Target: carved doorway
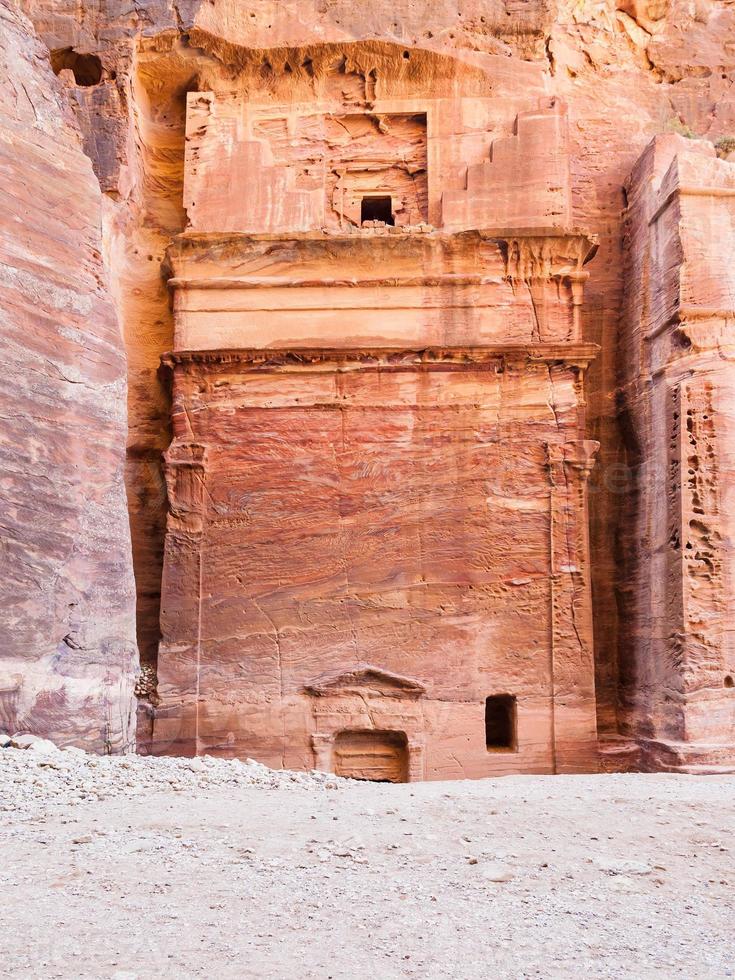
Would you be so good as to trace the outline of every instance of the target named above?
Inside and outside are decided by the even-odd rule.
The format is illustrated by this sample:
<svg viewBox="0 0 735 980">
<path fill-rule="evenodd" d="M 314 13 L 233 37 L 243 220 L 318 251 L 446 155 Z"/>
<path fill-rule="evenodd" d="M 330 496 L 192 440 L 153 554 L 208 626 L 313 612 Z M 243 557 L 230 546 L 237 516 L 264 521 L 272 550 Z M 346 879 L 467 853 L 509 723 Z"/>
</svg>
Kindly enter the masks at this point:
<svg viewBox="0 0 735 980">
<path fill-rule="evenodd" d="M 334 771 L 336 775 L 368 781 L 402 783 L 408 781 L 408 742 L 405 733 L 392 731 L 364 730 L 362 731 L 341 731 L 335 738 L 333 752 Z"/>
</svg>

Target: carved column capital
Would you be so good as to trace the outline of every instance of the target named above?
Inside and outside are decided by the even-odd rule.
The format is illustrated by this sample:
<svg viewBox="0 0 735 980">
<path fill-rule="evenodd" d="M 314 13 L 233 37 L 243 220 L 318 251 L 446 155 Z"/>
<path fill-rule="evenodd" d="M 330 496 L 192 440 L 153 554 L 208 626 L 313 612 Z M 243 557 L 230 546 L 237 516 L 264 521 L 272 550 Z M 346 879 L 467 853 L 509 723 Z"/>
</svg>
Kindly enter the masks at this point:
<svg viewBox="0 0 735 980">
<path fill-rule="evenodd" d="M 582 440 L 578 442 L 566 444 L 565 448 L 568 452 L 565 462 L 570 467 L 579 473 L 582 479 L 586 481 L 589 477 L 596 462 L 597 453 L 600 447 L 600 443 L 595 440 Z"/>
<path fill-rule="evenodd" d="M 174 526 L 191 533 L 201 533 L 203 526 L 204 508 L 204 489 L 206 473 L 207 447 L 199 443 L 175 440 L 164 454 L 164 473 L 167 487 L 169 504 L 169 523 Z"/>
<path fill-rule="evenodd" d="M 594 256 L 597 246 L 596 238 L 581 232 L 568 234 L 550 232 L 506 237 L 500 241 L 505 263 L 505 273 L 508 278 L 529 281 L 537 279 L 564 278 L 571 280 L 581 303 L 582 287 L 588 275 L 582 271 L 582 266 Z"/>
<path fill-rule="evenodd" d="M 547 449 L 549 466 L 553 469 L 562 466 L 567 467 L 576 473 L 583 481 L 587 481 L 596 462 L 596 456 L 601 444 L 595 440 L 581 440 L 562 444 L 548 444 Z"/>
</svg>

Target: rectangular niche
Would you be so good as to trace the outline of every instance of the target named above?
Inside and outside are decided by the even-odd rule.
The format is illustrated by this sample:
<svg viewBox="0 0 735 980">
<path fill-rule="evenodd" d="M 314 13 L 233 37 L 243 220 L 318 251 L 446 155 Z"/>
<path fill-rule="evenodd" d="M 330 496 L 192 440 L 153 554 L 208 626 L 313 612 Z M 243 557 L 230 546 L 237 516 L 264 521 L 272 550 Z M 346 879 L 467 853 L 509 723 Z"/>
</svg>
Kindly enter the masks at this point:
<svg viewBox="0 0 735 980">
<path fill-rule="evenodd" d="M 517 708 L 515 696 L 507 694 L 487 696 L 485 703 L 485 733 L 486 747 L 488 751 L 517 751 Z"/>
<path fill-rule="evenodd" d="M 388 225 L 394 225 L 394 219 L 392 198 L 389 196 L 382 196 L 368 195 L 362 198 L 361 207 L 361 221 L 363 224 L 367 221 L 381 221 Z"/>
<path fill-rule="evenodd" d="M 417 224 L 428 220 L 427 137 L 427 118 L 425 113 L 405 114 L 350 113 L 342 115 L 311 115 L 289 120 L 273 116 L 261 117 L 254 125 L 254 138 L 268 144 L 273 163 L 289 171 L 289 186 L 301 190 L 315 190 L 323 185 L 325 196 L 325 225 L 334 229 L 361 225 L 364 198 L 391 198 L 392 220 L 397 226 Z"/>
</svg>

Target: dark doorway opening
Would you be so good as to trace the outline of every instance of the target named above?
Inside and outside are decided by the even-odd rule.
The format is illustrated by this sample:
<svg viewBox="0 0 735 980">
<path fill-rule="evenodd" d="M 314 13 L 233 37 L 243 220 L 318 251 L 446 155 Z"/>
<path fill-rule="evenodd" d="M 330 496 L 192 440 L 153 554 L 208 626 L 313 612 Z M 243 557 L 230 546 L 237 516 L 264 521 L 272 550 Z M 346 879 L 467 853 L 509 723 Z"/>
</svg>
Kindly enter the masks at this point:
<svg viewBox="0 0 735 980">
<path fill-rule="evenodd" d="M 80 53 L 71 48 L 55 49 L 50 52 L 51 65 L 54 72 L 57 76 L 64 69 L 72 70 L 76 85 L 87 87 L 96 85 L 101 81 L 103 72 L 101 60 L 97 55 Z"/>
<path fill-rule="evenodd" d="M 374 197 L 363 197 L 361 204 L 361 222 L 372 221 L 380 221 L 390 225 L 394 225 L 395 221 L 392 208 L 392 198 L 389 196 L 379 196 Z"/>
<path fill-rule="evenodd" d="M 355 779 L 379 782 L 404 783 L 408 781 L 408 745 L 405 733 L 396 731 L 365 730 L 340 732 L 335 739 L 333 753 L 334 771 L 336 775 Z"/>
<path fill-rule="evenodd" d="M 508 694 L 500 694 L 487 697 L 485 704 L 485 725 L 486 745 L 487 751 L 515 751 L 517 747 L 516 728 L 516 697 Z"/>
</svg>

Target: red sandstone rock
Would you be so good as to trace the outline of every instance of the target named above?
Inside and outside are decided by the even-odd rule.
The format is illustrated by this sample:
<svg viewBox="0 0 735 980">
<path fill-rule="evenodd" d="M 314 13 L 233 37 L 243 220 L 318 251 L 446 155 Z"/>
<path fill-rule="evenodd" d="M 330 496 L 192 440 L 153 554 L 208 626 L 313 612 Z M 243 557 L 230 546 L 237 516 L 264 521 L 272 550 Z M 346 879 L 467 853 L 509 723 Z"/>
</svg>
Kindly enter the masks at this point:
<svg viewBox="0 0 735 980">
<path fill-rule="evenodd" d="M 419 216 L 447 231 L 508 222 L 518 231 L 527 196 L 559 226 L 586 228 L 601 241 L 585 287 L 584 336 L 602 348 L 586 376 L 587 436 L 601 441 L 600 462 L 591 475 L 590 572 L 593 584 L 597 716 L 602 737 L 700 741 L 699 760 L 725 763 L 732 722 L 726 691 L 728 616 L 723 570 L 716 590 L 697 586 L 714 633 L 700 630 L 701 611 L 649 602 L 647 583 L 658 576 L 657 555 L 644 532 L 650 520 L 659 527 L 661 502 L 688 494 L 668 485 L 652 494 L 640 477 L 666 457 L 669 428 L 652 426 L 646 383 L 651 365 L 627 312 L 625 330 L 619 330 L 624 295 L 642 296 L 636 270 L 649 248 L 643 232 L 631 236 L 631 259 L 623 256 L 623 184 L 652 137 L 675 130 L 708 139 L 723 157 L 735 132 L 735 7 L 717 0 L 620 0 L 613 2 L 478 0 L 355 4 L 353 0 L 285 0 L 251 3 L 240 0 L 147 0 L 133 6 L 76 4 L 69 0 L 25 0 L 24 6 L 57 59 L 74 62 L 67 50 L 100 59 L 100 81 L 65 78 L 97 174 L 110 199 L 106 225 L 111 270 L 130 360 L 129 495 L 138 586 L 140 646 L 149 669 L 155 665 L 166 502 L 159 458 L 170 440 L 170 406 L 156 374 L 160 355 L 177 344 L 160 264 L 170 239 L 190 226 L 205 232 L 314 232 L 322 203 L 324 225 L 355 224 L 361 177 L 318 176 L 302 167 L 315 133 L 303 121 L 323 97 L 401 102 L 402 123 L 384 134 L 378 121 L 350 118 L 346 127 L 372 166 L 388 144 L 409 152 L 414 169 L 410 182 L 395 175 L 396 223 L 405 227 Z M 210 331 L 251 333 L 249 343 L 260 344 L 259 330 L 281 320 L 276 344 L 306 338 L 279 308 L 256 315 L 239 289 L 225 291 L 221 316 L 206 308 L 206 288 L 175 288 L 178 324 L 205 347 Z M 500 285 L 460 286 L 489 293 L 497 324 L 505 312 L 521 339 L 536 297 L 522 288 L 509 303 Z M 565 111 L 567 129 L 524 153 L 522 121 L 554 104 L 553 132 Z M 440 92 L 437 138 L 426 143 L 425 174 L 417 115 L 428 92 Z M 707 517 L 727 510 L 727 433 L 716 433 L 717 489 Z M 676 699 L 712 705 L 715 730 L 703 728 L 701 709 L 683 709 L 671 725 L 662 704 L 673 678 Z M 681 628 L 705 652 L 689 655 L 681 677 L 659 659 L 679 654 L 670 631 Z M 308 342 L 334 342 L 339 321 L 356 344 L 365 339 L 365 311 L 360 324 L 340 313 Z M 693 245 L 701 217 L 692 210 L 680 235 L 692 269 L 717 261 Z M 446 327 L 440 315 L 414 307 L 413 322 L 400 322 L 414 341 L 426 324 L 426 344 Z M 286 126 L 258 117 L 257 106 L 284 98 L 293 109 Z M 284 154 L 290 167 L 276 201 L 263 198 Z M 449 159 L 441 195 L 434 186 L 437 149 Z M 203 130 L 187 121 L 187 95 L 201 102 Z M 262 179 L 255 187 L 231 161 L 256 162 Z M 328 146 L 332 161 L 339 141 L 332 121 L 317 138 Z M 342 88 L 329 92 L 330 65 L 340 66 Z M 372 299 L 383 323 L 382 288 L 375 284 Z M 446 255 L 433 241 L 423 246 L 427 256 Z M 314 194 L 317 180 L 329 185 L 329 197 Z M 664 764 L 686 765 L 686 753 L 673 755 Z M 557 206 L 569 186 L 568 213 Z M 729 281 L 727 258 L 717 284 Z M 257 277 L 251 252 L 247 276 Z M 284 259 L 281 276 L 294 272 Z"/>
<path fill-rule="evenodd" d="M 241 77 L 252 97 L 190 94 L 184 193 L 194 228 L 177 238 L 167 257 L 175 290 L 174 440 L 167 454 L 170 511 L 163 582 L 158 696 L 153 731 L 153 751 L 255 756 L 270 764 L 397 780 L 594 769 L 596 750 L 586 488 L 596 444 L 585 440 L 583 374 L 596 349 L 582 342 L 582 289 L 593 242 L 565 225 L 569 214 L 565 114 L 555 105 L 524 116 L 485 169 L 482 162 L 456 169 L 456 154 L 470 106 L 475 120 L 493 118 L 494 105 L 459 90 L 449 59 L 431 59 L 435 91 L 403 78 L 405 58 L 395 50 L 378 101 L 356 67 L 351 73 L 329 53 L 314 63 L 322 108 L 295 120 L 284 93 L 305 84 L 304 71 L 285 72 L 260 93 L 257 78 Z M 558 160 L 547 177 L 516 185 L 510 163 L 524 155 L 528 174 Z M 377 194 L 388 203 L 389 227 L 360 219 Z M 487 228 L 492 189 L 501 228 Z"/>
<path fill-rule="evenodd" d="M 669 135 L 652 142 L 634 171 L 629 185 L 626 236 L 629 283 L 623 319 L 626 343 L 635 355 L 626 372 L 624 409 L 629 420 L 628 445 L 631 464 L 636 467 L 638 492 L 628 506 L 635 532 L 627 542 L 627 566 L 630 571 L 630 632 L 624 648 L 622 697 L 626 730 L 641 742 L 648 765 L 657 769 L 735 762 L 735 656 L 729 627 L 733 620 L 732 467 L 734 385 L 729 330 L 735 287 L 734 258 L 735 166 L 717 159 L 712 144 Z"/>
<path fill-rule="evenodd" d="M 134 746 L 134 685 L 137 660 L 134 626 L 134 596 L 127 515 L 122 481 L 125 432 L 125 355 L 113 306 L 106 289 L 100 237 L 101 198 L 90 162 L 83 153 L 78 129 L 29 22 L 5 3 L 0 4 L 0 344 L 5 372 L 0 402 L 0 502 L 3 558 L 0 591 L 3 613 L 3 642 L 0 651 L 0 729 L 31 732 L 99 751 L 122 751 Z"/>
<path fill-rule="evenodd" d="M 172 751 L 257 755 L 272 764 L 329 767 L 332 741 L 344 730 L 400 731 L 407 737 L 412 778 L 486 775 L 493 772 L 574 770 L 593 767 L 594 724 L 589 609 L 585 583 L 583 480 L 586 446 L 578 445 L 577 370 L 556 350 L 531 367 L 522 351 L 509 355 L 467 351 L 427 360 L 392 352 L 320 355 L 305 350 L 305 364 L 243 355 L 183 358 L 176 369 L 177 439 L 169 452 L 172 509 L 164 582 L 156 746 Z M 492 694 L 517 695 L 509 751 L 488 751 L 485 739 L 485 699 Z M 354 679 L 364 660 L 378 681 Z M 314 689 L 329 670 L 336 676 L 330 690 Z M 568 355 L 575 363 L 591 354 L 576 347 Z"/>
</svg>

